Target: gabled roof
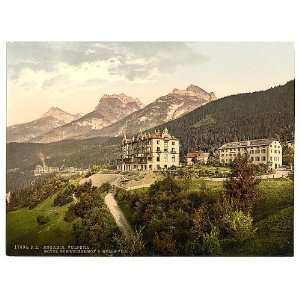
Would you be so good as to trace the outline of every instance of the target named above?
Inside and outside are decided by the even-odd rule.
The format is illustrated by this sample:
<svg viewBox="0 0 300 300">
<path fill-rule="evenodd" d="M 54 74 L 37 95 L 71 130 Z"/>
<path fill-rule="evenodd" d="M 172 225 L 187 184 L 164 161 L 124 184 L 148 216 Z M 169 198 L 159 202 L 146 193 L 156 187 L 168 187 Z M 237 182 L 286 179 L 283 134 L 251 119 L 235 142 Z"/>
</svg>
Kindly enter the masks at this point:
<svg viewBox="0 0 300 300">
<path fill-rule="evenodd" d="M 255 140 L 248 140 L 244 141 L 234 142 L 227 143 L 221 146 L 219 149 L 223 149 L 238 148 L 248 147 L 255 146 L 267 146 L 273 142 L 277 140 L 273 139 L 257 139 Z"/>
</svg>

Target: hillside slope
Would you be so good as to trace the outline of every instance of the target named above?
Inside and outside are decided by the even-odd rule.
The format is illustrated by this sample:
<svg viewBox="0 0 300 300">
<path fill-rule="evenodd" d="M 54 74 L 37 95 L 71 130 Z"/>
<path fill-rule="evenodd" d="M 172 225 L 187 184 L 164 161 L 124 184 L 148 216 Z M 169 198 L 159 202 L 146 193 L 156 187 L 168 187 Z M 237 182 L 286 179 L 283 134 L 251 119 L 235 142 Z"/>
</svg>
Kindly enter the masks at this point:
<svg viewBox="0 0 300 300">
<path fill-rule="evenodd" d="M 235 95 L 226 97 L 205 105 L 175 120 L 169 122 L 157 127 L 161 129 L 167 127 L 172 134 L 180 139 L 182 145 L 184 150 L 190 149 L 203 148 L 215 148 L 229 141 L 249 139 L 264 138 L 280 136 L 281 138 L 292 139 L 294 136 L 294 128 L 295 118 L 294 114 L 295 108 L 295 79 L 281 86 L 279 86 L 263 91 Z"/>
</svg>

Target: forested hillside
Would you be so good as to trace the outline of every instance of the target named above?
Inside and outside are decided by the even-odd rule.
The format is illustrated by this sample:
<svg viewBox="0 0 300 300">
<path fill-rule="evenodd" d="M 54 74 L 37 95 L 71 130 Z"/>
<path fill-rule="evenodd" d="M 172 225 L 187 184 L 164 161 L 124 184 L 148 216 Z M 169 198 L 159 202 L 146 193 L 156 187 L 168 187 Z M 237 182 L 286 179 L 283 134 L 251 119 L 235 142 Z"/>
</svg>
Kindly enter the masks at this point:
<svg viewBox="0 0 300 300">
<path fill-rule="evenodd" d="M 29 143 L 11 143 L 7 145 L 7 169 L 12 171 L 16 168 L 23 170 L 33 170 L 36 165 L 41 163 L 40 154 L 42 153 L 45 159 L 46 164 L 50 166 L 71 166 L 83 168 L 87 168 L 92 163 L 107 162 L 118 156 L 120 145 L 120 138 L 100 137 L 102 138 L 96 138 L 84 140 L 69 140 L 47 144 Z"/>
<path fill-rule="evenodd" d="M 238 140 L 274 137 L 278 136 L 283 139 L 293 139 L 294 135 L 294 123 L 295 119 L 294 115 L 295 99 L 295 79 L 282 86 L 275 87 L 264 91 L 229 96 L 205 105 L 175 120 L 168 122 L 156 128 L 162 129 L 166 126 L 173 135 L 180 138 L 182 146 L 185 152 L 189 149 L 218 147 L 223 144 L 230 141 Z"/>
</svg>

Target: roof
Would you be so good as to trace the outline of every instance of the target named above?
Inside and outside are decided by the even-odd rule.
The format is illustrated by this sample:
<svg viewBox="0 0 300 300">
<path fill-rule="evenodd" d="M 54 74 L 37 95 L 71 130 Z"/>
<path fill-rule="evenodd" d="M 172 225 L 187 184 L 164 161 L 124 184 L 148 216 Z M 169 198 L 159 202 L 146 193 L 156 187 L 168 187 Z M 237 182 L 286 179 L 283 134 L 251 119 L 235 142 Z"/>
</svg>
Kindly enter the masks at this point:
<svg viewBox="0 0 300 300">
<path fill-rule="evenodd" d="M 277 140 L 273 139 L 257 139 L 255 140 L 248 140 L 244 141 L 234 142 L 227 143 L 221 146 L 219 149 L 237 148 L 242 147 L 260 146 L 266 146 L 270 144 L 275 141 Z"/>
<path fill-rule="evenodd" d="M 194 158 L 198 156 L 198 153 L 196 152 L 189 152 L 191 153 L 187 153 L 187 158 Z"/>
<path fill-rule="evenodd" d="M 187 153 L 187 158 L 192 158 L 204 156 L 209 156 L 209 153 L 203 152 L 191 152 Z"/>
<path fill-rule="evenodd" d="M 137 142 L 143 140 L 157 139 L 172 140 L 177 140 L 177 138 L 168 133 L 168 131 L 166 127 L 163 131 L 157 130 L 156 130 L 152 133 L 149 132 L 147 133 L 140 132 L 138 135 L 134 136 L 130 139 L 126 138 L 126 136 L 124 136 L 123 141 L 123 143 L 127 143 L 125 144 Z"/>
</svg>

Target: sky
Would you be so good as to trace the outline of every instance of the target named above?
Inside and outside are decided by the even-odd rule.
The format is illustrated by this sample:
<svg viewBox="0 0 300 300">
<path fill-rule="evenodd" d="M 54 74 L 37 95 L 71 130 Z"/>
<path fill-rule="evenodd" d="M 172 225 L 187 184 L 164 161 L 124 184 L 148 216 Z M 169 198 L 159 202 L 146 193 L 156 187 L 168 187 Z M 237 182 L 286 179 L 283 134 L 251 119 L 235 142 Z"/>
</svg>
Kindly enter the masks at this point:
<svg viewBox="0 0 300 300">
<path fill-rule="evenodd" d="M 218 98 L 234 94 L 267 89 L 273 86 L 283 84 L 290 80 L 295 78 L 294 63 L 294 48 L 292 43 L 270 43 L 254 42 L 244 43 L 166 42 L 8 42 L 7 47 L 7 126 L 30 121 L 39 117 L 54 105 L 70 113 L 87 113 L 93 110 L 99 101 L 103 94 L 124 93 L 133 97 L 138 97 L 145 105 L 170 92 L 175 88 L 184 89 L 190 84 L 195 84 L 209 92 L 214 92 Z"/>
</svg>

